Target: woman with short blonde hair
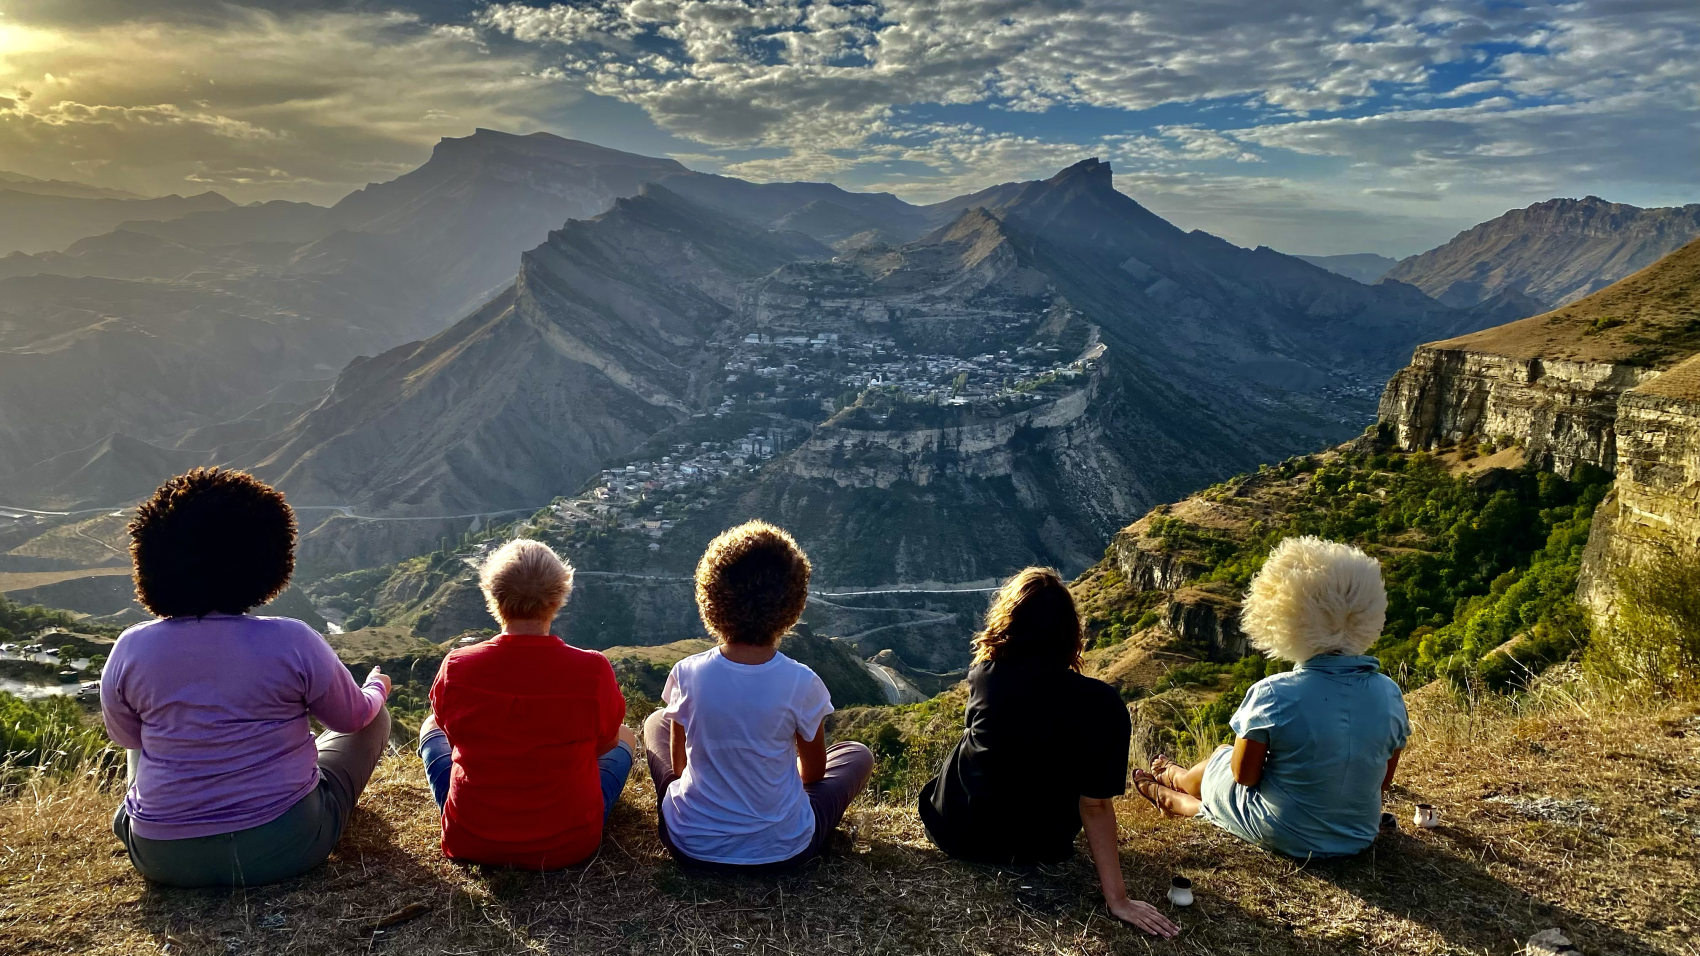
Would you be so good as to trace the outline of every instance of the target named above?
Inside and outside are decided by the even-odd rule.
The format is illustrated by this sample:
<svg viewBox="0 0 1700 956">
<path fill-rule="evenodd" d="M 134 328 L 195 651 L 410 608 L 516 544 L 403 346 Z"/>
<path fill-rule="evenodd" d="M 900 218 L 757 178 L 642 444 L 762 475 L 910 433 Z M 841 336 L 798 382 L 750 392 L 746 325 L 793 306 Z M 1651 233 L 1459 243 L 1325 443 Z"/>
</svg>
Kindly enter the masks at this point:
<svg viewBox="0 0 1700 956">
<path fill-rule="evenodd" d="M 1379 671 L 1379 660 L 1366 654 L 1384 625 L 1387 604 L 1378 562 L 1358 548 L 1305 535 L 1278 543 L 1250 585 L 1240 619 L 1251 645 L 1270 657 L 1293 663 L 1293 670 L 1266 677 L 1251 687 L 1230 723 L 1237 739 L 1188 769 L 1159 756 L 1151 771 L 1135 771 L 1135 787 L 1166 816 L 1200 816 L 1245 840 L 1296 858 L 1350 855 L 1367 848 L 1379 831 L 1382 792 L 1390 786 L 1410 730 L 1399 686 Z"/>
<path fill-rule="evenodd" d="M 636 753 L 636 735 L 622 723 L 627 708 L 608 660 L 601 654 L 572 647 L 551 633 L 551 625 L 571 594 L 574 571 L 543 542 L 516 538 L 493 552 L 481 568 L 480 583 L 490 612 L 504 630 L 491 640 L 452 651 L 444 660 L 430 693 L 433 714 L 421 728 L 420 753 L 432 792 L 440 809 L 444 855 L 472 862 L 547 870 L 576 864 L 596 852 L 607 817 L 624 786 Z"/>
<path fill-rule="evenodd" d="M 1032 865 L 1062 862 L 1073 855 L 1076 838 L 1083 829 L 1111 914 L 1149 933 L 1169 938 L 1179 929 L 1152 906 L 1128 897 L 1120 864 L 1113 798 L 1125 792 L 1131 724 L 1127 709 L 1113 687 L 1080 674 L 1085 633 L 1072 594 L 1055 570 L 1030 566 L 1007 581 L 993 599 L 982 630 L 976 635 L 964 734 L 920 796 L 919 813 L 931 842 L 951 856 L 998 864 Z"/>
</svg>

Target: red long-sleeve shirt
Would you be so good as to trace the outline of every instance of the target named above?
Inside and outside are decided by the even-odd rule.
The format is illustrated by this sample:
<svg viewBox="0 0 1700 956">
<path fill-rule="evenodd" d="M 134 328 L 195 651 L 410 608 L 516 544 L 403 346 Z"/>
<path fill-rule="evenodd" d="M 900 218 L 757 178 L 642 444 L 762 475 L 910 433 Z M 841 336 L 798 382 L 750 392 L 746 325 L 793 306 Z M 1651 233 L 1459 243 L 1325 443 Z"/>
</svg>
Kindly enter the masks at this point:
<svg viewBox="0 0 1700 956">
<path fill-rule="evenodd" d="M 430 695 L 436 718 L 452 745 L 453 767 L 442 822 L 444 855 L 478 863 L 548 869 L 570 866 L 592 856 L 600 842 L 604 810 L 596 758 L 615 746 L 626 705 L 608 660 L 600 654 L 573 648 L 554 636 L 504 634 L 484 643 L 451 652 L 442 664 Z"/>
</svg>

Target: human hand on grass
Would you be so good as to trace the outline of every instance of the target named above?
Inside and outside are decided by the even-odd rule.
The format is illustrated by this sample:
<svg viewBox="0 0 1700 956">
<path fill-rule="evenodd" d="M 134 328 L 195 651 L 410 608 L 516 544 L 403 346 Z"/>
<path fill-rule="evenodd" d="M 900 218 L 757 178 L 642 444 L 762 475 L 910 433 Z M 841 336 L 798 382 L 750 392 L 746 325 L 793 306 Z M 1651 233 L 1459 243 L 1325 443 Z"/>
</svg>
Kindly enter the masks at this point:
<svg viewBox="0 0 1700 956">
<path fill-rule="evenodd" d="M 1122 921 L 1130 924 L 1149 934 L 1166 938 L 1173 938 L 1179 934 L 1180 928 L 1153 906 L 1147 903 L 1124 897 L 1107 898 L 1106 903 L 1112 914 Z"/>
</svg>

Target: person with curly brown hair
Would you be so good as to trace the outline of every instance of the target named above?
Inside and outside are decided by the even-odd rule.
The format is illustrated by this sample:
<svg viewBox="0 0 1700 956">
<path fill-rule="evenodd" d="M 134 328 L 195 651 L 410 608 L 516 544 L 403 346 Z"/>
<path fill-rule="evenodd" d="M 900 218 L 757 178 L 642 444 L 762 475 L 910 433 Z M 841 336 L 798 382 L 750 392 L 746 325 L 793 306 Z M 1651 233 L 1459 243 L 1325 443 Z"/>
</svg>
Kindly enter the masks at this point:
<svg viewBox="0 0 1700 956">
<path fill-rule="evenodd" d="M 250 614 L 283 591 L 293 571 L 297 528 L 293 512 L 280 493 L 245 472 L 198 468 L 166 481 L 138 510 L 128 529 L 137 597 L 159 619 L 129 628 L 118 638 L 102 674 L 100 692 L 104 722 L 111 740 L 136 753 L 132 779 L 112 826 L 138 872 L 154 882 L 181 887 L 253 886 L 291 878 L 328 858 L 387 744 L 391 721 L 385 705 L 391 681 L 376 668 L 358 685 L 322 636 L 302 621 Z M 328 730 L 315 740 L 308 717 L 317 718 Z"/>
<path fill-rule="evenodd" d="M 656 787 L 659 834 L 663 843 L 681 864 L 740 873 L 793 869 L 819 854 L 856 794 L 866 786 L 875 762 L 866 745 L 846 741 L 827 747 L 824 720 L 833 710 L 828 689 L 811 669 L 777 651 L 779 640 L 799 621 L 807 600 L 811 565 L 791 535 L 765 522 L 752 521 L 724 532 L 710 543 L 696 569 L 696 597 L 701 619 L 719 646 L 677 662 L 663 689 L 663 706 L 644 723 L 647 762 Z"/>
<path fill-rule="evenodd" d="M 1128 897 L 1121 867 L 1113 798 L 1126 792 L 1132 720 L 1114 688 L 1081 674 L 1084 631 L 1072 594 L 1055 570 L 1030 566 L 1006 582 L 990 605 L 983 630 L 975 638 L 963 735 L 947 757 L 940 772 L 921 792 L 918 812 L 931 841 L 950 856 L 994 864 L 1024 866 L 1059 863 L 1072 857 L 1082 828 L 1110 913 L 1148 933 L 1171 938 L 1179 929 L 1152 905 Z"/>
</svg>

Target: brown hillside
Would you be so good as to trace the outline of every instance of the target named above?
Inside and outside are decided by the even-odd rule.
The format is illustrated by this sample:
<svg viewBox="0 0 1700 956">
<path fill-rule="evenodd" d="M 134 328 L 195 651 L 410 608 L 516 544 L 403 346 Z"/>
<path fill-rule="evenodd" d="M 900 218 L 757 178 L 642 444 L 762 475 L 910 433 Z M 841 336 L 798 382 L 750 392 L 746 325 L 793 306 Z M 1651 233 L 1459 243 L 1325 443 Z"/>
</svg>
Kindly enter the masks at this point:
<svg viewBox="0 0 1700 956">
<path fill-rule="evenodd" d="M 1434 343 L 1434 347 L 1496 354 L 1516 358 L 1564 359 L 1594 362 L 1616 362 L 1660 368 L 1668 367 L 1700 349 L 1700 240 L 1695 240 L 1641 271 L 1563 308 L 1483 331 Z"/>
</svg>

